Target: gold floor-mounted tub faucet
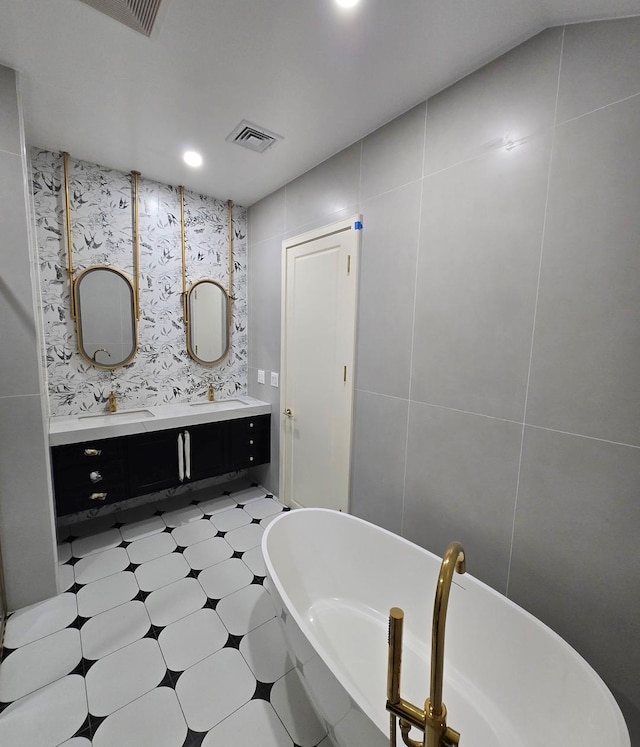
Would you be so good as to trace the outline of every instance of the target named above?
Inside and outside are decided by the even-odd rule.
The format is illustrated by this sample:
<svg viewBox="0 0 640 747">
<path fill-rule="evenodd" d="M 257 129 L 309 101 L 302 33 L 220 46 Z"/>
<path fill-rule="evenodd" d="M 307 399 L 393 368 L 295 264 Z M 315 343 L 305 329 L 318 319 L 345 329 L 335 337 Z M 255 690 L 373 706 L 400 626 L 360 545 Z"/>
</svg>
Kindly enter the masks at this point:
<svg viewBox="0 0 640 747">
<path fill-rule="evenodd" d="M 390 712 L 391 747 L 396 747 L 396 718 L 399 718 L 402 738 L 407 747 L 455 747 L 459 744 L 460 734 L 446 724 L 447 711 L 442 699 L 445 631 L 448 603 L 454 570 L 463 575 L 466 569 L 464 549 L 459 542 L 452 542 L 447 549 L 443 558 L 436 589 L 432 625 L 430 695 L 422 709 L 403 699 L 400 694 L 400 681 L 404 611 L 396 607 L 391 608 L 389 619 L 389 648 L 386 710 Z M 409 733 L 413 726 L 425 733 L 422 742 L 411 739 Z"/>
</svg>

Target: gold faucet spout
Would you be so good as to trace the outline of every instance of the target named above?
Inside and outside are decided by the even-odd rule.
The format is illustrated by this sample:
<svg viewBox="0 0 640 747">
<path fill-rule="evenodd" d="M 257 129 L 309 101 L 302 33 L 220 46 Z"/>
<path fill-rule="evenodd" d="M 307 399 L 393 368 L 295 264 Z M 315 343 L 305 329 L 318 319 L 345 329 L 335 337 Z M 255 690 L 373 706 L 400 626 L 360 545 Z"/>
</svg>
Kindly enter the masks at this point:
<svg viewBox="0 0 640 747">
<path fill-rule="evenodd" d="M 114 413 L 117 411 L 117 401 L 115 392 L 112 391 L 109 396 L 108 401 L 109 412 Z"/>
<path fill-rule="evenodd" d="M 215 389 L 213 384 L 209 384 L 208 391 L 208 398 L 211 402 L 215 401 Z"/>
<path fill-rule="evenodd" d="M 445 631 L 449 597 L 454 570 L 463 575 L 466 571 L 465 552 L 460 542 L 452 542 L 448 547 L 443 558 L 436 589 L 433 614 L 432 629 L 430 696 L 425 709 L 430 717 L 437 719 L 444 716 L 446 712 L 442 700 L 444 657 Z"/>
</svg>

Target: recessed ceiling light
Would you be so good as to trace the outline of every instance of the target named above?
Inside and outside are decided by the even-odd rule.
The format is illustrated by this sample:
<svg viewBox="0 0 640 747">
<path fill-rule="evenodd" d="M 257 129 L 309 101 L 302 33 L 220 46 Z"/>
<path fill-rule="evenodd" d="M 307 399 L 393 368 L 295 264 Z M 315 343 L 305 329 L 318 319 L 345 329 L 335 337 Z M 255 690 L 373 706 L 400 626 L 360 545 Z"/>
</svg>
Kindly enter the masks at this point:
<svg viewBox="0 0 640 747">
<path fill-rule="evenodd" d="M 203 161 L 202 156 L 198 153 L 194 151 L 188 151 L 183 154 L 183 159 L 189 166 L 193 167 L 197 167 L 201 166 Z"/>
<path fill-rule="evenodd" d="M 341 7 L 345 8 L 349 8 L 353 7 L 358 4 L 359 0 L 336 0 L 336 3 Z"/>
</svg>

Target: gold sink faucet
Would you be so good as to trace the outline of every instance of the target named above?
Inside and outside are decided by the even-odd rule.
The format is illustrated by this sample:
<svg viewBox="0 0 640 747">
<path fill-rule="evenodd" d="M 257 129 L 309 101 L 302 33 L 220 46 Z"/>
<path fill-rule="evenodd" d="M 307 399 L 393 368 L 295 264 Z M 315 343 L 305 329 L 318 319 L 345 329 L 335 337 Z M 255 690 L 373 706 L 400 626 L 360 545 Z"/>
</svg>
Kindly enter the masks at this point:
<svg viewBox="0 0 640 747">
<path fill-rule="evenodd" d="M 214 386 L 211 382 L 208 387 L 208 398 L 211 402 L 215 401 L 215 388 Z"/>
<path fill-rule="evenodd" d="M 447 549 L 443 558 L 437 584 L 433 612 L 431 657 L 430 696 L 425 702 L 423 710 L 400 697 L 400 680 L 404 611 L 396 606 L 390 610 L 389 625 L 389 648 L 386 709 L 390 712 L 391 746 L 396 746 L 396 718 L 400 718 L 400 729 L 404 743 L 409 747 L 457 747 L 461 735 L 446 724 L 447 709 L 442 700 L 445 632 L 448 603 L 454 570 L 463 575 L 466 570 L 465 552 L 460 542 L 452 542 Z M 414 726 L 425 734 L 422 742 L 411 739 L 409 733 Z"/>
<path fill-rule="evenodd" d="M 109 412 L 114 413 L 117 411 L 117 402 L 116 395 L 114 391 L 111 391 L 111 392 L 108 399 L 108 404 Z"/>
</svg>

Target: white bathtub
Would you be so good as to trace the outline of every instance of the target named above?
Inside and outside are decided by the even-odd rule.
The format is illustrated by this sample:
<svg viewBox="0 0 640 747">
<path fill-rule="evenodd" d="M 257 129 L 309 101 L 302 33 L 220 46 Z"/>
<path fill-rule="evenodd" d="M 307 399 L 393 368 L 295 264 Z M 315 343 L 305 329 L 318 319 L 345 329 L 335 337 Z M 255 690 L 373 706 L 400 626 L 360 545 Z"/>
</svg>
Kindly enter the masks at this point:
<svg viewBox="0 0 640 747">
<path fill-rule="evenodd" d="M 302 509 L 280 515 L 267 529 L 261 543 L 268 573 L 266 584 L 278 609 L 289 647 L 314 707 L 339 747 L 384 747 L 389 744 L 389 714 L 385 711 L 388 613 L 393 605 L 405 610 L 404 643 L 401 695 L 421 707 L 428 696 L 432 606 L 441 558 L 391 533 L 349 515 L 322 509 Z M 447 621 L 443 699 L 448 709 L 448 724 L 461 733 L 460 747 L 630 747 L 630 737 L 617 703 L 599 676 L 565 641 L 534 617 L 467 573 L 454 576 Z M 467 558 L 467 569 L 473 571 L 473 557 Z M 443 553 L 449 538 L 443 539 Z"/>
</svg>

